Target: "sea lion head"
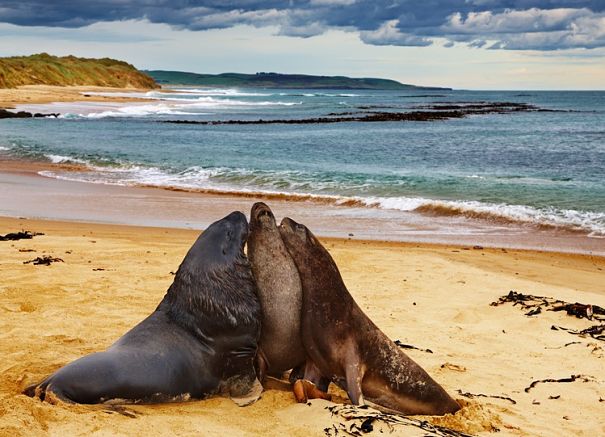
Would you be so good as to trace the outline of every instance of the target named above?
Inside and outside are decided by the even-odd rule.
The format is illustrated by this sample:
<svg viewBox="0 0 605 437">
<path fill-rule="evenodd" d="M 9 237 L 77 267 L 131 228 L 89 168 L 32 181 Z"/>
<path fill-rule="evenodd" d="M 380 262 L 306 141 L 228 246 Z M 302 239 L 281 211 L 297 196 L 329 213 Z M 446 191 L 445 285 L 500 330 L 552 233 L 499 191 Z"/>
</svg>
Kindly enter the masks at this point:
<svg viewBox="0 0 605 437">
<path fill-rule="evenodd" d="M 285 217 L 278 228 L 284 242 L 289 252 L 294 259 L 305 259 L 312 262 L 316 254 L 322 256 L 327 252 L 312 232 L 304 225 L 295 221 L 288 217 Z"/>
<path fill-rule="evenodd" d="M 289 217 L 285 217 L 281 222 L 279 228 L 280 232 L 282 236 L 286 236 L 290 241 L 297 241 L 302 244 L 307 245 L 316 245 L 319 243 L 317 239 L 309 229 L 304 225 L 295 221 Z"/>
<path fill-rule="evenodd" d="M 252 206 L 250 218 L 250 228 L 253 233 L 255 229 L 276 229 L 277 227 L 274 214 L 269 207 L 265 203 L 261 202 L 257 202 Z"/>
<path fill-rule="evenodd" d="M 245 215 L 239 211 L 235 211 L 220 220 L 213 223 L 203 232 L 188 252 L 178 271 L 185 270 L 193 272 L 198 272 L 203 271 L 208 272 L 214 269 L 230 265 L 234 262 L 241 261 L 244 256 L 243 250 L 248 237 L 249 230 L 247 221 Z"/>
<path fill-rule="evenodd" d="M 249 230 L 246 218 L 243 213 L 236 211 L 209 226 L 198 238 L 188 252 L 177 271 L 173 283 L 160 307 L 168 307 L 169 314 L 196 332 L 196 324 L 208 325 L 210 320 L 214 320 L 214 327 L 228 325 L 253 324 L 256 331 L 260 318 L 260 305 L 256 296 L 256 287 L 249 262 L 244 252 Z"/>
</svg>

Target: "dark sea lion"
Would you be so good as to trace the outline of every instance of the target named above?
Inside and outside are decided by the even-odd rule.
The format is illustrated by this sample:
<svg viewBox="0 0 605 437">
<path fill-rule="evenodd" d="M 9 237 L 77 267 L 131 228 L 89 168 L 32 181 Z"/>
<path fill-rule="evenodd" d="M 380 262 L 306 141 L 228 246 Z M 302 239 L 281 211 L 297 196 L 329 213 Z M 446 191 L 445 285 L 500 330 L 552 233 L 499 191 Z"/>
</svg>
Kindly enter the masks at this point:
<svg viewBox="0 0 605 437">
<path fill-rule="evenodd" d="M 304 364 L 306 355 L 301 340 L 300 322 L 302 303 L 302 288 L 297 268 L 283 242 L 271 209 L 265 203 L 259 202 L 252 206 L 250 218 L 250 233 L 247 244 L 247 251 L 257 285 L 262 314 L 261 334 L 257 362 L 261 382 L 265 375 L 279 377 L 286 371 Z"/>
<path fill-rule="evenodd" d="M 260 331 L 261 312 L 254 281 L 249 263 L 243 251 L 248 234 L 248 226 L 245 216 L 239 212 L 235 212 L 209 226 L 196 241 L 183 260 L 167 293 L 155 311 L 104 351 L 85 356 L 63 367 L 40 383 L 27 388 L 24 393 L 51 402 L 58 400 L 87 404 L 107 402 L 161 402 L 173 400 L 201 399 L 213 394 L 228 393 L 240 406 L 250 403 L 259 398 L 262 388 L 256 377 L 254 363 Z"/>
<path fill-rule="evenodd" d="M 305 226 L 285 217 L 279 228 L 282 238 L 298 269 L 303 287 L 302 339 L 307 355 L 305 379 L 315 380 L 320 376 L 327 377 L 346 390 L 352 403 L 361 406 L 366 400 L 406 415 L 441 415 L 459 410 L 460 406 L 417 364 L 401 351 L 365 314 L 350 295 L 332 258 L 328 252 Z"/>
</svg>

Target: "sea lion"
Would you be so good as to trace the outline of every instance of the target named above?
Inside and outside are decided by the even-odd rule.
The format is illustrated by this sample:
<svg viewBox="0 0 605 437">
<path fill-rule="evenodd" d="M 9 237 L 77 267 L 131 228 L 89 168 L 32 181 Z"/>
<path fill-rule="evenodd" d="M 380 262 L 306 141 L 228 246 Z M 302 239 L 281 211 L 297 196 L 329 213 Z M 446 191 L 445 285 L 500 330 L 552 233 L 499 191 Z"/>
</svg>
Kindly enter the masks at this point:
<svg viewBox="0 0 605 437">
<path fill-rule="evenodd" d="M 302 288 L 297 268 L 283 242 L 271 209 L 265 203 L 259 202 L 252 206 L 250 217 L 250 233 L 247 244 L 247 252 L 255 279 L 262 312 L 261 334 L 257 358 L 257 366 L 260 380 L 264 383 L 265 375 L 280 377 L 284 372 L 304 364 L 306 354 L 301 340 L 300 327 L 300 320 L 302 304 Z"/>
<path fill-rule="evenodd" d="M 346 390 L 352 403 L 356 405 L 363 405 L 365 400 L 405 415 L 441 415 L 459 410 L 460 406 L 417 364 L 412 360 L 371 321 L 356 303 L 348 291 L 334 261 L 328 252 L 305 226 L 285 217 L 279 227 L 280 234 L 299 271 L 303 290 L 303 309 L 301 319 L 302 339 L 307 355 L 304 379 L 316 380 L 319 376 L 327 377 Z"/>
<path fill-rule="evenodd" d="M 228 393 L 237 404 L 245 405 L 259 398 L 262 388 L 255 375 L 254 362 L 260 330 L 261 313 L 251 269 L 243 250 L 248 234 L 248 226 L 245 216 L 239 212 L 233 212 L 207 228 L 195 242 L 180 265 L 171 286 L 155 311 L 119 339 L 105 351 L 85 356 L 63 367 L 40 383 L 27 388 L 24 393 L 50 402 L 61 401 L 86 404 L 109 402 L 161 402 L 173 400 L 200 399 L 216 393 Z"/>
</svg>

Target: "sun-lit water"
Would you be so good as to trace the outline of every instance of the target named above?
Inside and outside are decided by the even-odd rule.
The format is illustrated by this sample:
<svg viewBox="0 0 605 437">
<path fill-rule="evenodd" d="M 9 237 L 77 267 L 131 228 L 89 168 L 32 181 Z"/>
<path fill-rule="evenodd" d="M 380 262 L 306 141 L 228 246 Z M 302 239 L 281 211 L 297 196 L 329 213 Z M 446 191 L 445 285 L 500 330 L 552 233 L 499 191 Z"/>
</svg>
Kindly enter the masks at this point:
<svg viewBox="0 0 605 437">
<path fill-rule="evenodd" d="M 182 89 L 172 93 L 157 91 L 139 95 L 153 100 L 128 104 L 86 103 L 57 104 L 35 109 L 62 113 L 60 119 L 6 120 L 0 121 L 0 154 L 88 165 L 93 171 L 46 171 L 45 176 L 101 183 L 141 184 L 233 192 L 252 191 L 302 196 L 312 195 L 334 203 L 364 205 L 368 207 L 444 215 L 463 215 L 486 219 L 510 220 L 580 229 L 594 236 L 605 236 L 605 92 L 557 92 L 379 91 L 335 90 Z M 237 125 L 178 125 L 159 122 L 165 120 L 223 120 L 292 119 L 325 116 L 331 113 L 370 111 L 405 111 L 436 102 L 477 102 L 481 101 L 526 103 L 562 112 L 525 112 L 471 116 L 467 118 L 428 122 Z"/>
</svg>

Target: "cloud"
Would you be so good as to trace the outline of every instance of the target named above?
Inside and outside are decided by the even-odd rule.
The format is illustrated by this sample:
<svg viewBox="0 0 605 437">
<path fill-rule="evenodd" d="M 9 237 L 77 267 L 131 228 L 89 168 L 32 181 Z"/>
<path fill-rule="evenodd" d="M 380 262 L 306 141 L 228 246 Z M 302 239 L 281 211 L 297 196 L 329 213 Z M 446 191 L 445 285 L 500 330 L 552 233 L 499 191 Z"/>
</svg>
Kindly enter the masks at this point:
<svg viewBox="0 0 605 437">
<path fill-rule="evenodd" d="M 492 49 L 543 50 L 605 47 L 605 0 L 469 0 L 461 1 L 427 0 L 306 0 L 157 0 L 3 0 L 0 6 L 0 21 L 20 26 L 35 26 L 77 28 L 100 22 L 139 20 L 165 24 L 177 29 L 200 31 L 246 25 L 257 27 L 276 27 L 278 34 L 295 37 L 309 37 L 322 34 L 332 29 L 356 32 L 364 43 L 372 45 L 411 46 L 427 46 L 438 40 L 446 47 L 459 43 Z"/>
<path fill-rule="evenodd" d="M 378 29 L 371 31 L 364 31 L 360 32 L 360 37 L 363 42 L 373 45 L 388 45 L 411 46 L 427 46 L 432 44 L 432 41 L 426 38 L 407 33 L 401 32 L 398 27 L 399 20 L 395 19 L 384 22 Z"/>
</svg>

